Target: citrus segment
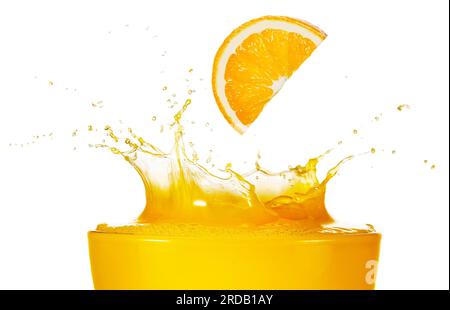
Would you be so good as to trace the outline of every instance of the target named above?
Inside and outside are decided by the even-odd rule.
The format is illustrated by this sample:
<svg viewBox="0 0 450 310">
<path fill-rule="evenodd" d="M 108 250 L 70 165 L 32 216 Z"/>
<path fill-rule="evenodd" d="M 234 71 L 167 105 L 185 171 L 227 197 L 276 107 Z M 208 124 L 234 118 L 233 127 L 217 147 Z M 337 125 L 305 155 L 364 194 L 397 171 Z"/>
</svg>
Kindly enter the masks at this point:
<svg viewBox="0 0 450 310">
<path fill-rule="evenodd" d="M 216 55 L 213 68 L 213 90 L 216 101 L 221 111 L 229 123 L 241 134 L 245 132 L 249 125 L 253 123 L 261 112 L 266 104 L 282 87 L 285 82 L 311 54 L 327 35 L 319 29 L 305 22 L 287 17 L 267 16 L 246 22 L 230 34 L 219 49 Z"/>
</svg>

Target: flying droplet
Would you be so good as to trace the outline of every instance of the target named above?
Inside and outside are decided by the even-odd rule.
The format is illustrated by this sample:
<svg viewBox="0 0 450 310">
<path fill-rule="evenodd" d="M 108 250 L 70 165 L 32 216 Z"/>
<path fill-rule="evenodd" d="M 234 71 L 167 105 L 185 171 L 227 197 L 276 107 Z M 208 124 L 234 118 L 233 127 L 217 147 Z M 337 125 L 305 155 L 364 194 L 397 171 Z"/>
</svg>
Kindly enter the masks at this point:
<svg viewBox="0 0 450 310">
<path fill-rule="evenodd" d="M 119 150 L 116 148 L 112 147 L 111 149 L 110 147 L 111 152 L 115 154 L 121 154 L 120 150 Z"/>
<path fill-rule="evenodd" d="M 410 106 L 406 104 L 401 104 L 397 106 L 397 110 L 399 111 L 403 111 L 405 109 L 410 109 Z"/>
</svg>

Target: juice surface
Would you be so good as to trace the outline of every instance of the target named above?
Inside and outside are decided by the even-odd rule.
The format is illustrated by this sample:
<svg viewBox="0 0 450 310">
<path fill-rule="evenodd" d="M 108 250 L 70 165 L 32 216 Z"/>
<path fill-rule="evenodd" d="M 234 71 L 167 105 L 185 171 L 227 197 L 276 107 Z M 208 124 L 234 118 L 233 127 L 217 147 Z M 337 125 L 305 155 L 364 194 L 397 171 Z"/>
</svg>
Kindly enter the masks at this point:
<svg viewBox="0 0 450 310">
<path fill-rule="evenodd" d="M 105 224 L 98 225 L 96 231 L 101 233 L 124 234 L 140 236 L 149 236 L 163 240 L 164 238 L 173 239 L 194 239 L 198 238 L 205 239 L 236 240 L 237 237 L 240 240 L 270 240 L 270 242 L 283 239 L 302 240 L 329 240 L 354 235 L 358 235 L 376 233 L 372 225 L 350 225 L 334 223 L 320 225 L 313 221 L 307 220 L 289 221 L 281 220 L 275 223 L 271 223 L 254 226 L 225 226 L 179 223 L 136 223 L 116 226 Z"/>
</svg>

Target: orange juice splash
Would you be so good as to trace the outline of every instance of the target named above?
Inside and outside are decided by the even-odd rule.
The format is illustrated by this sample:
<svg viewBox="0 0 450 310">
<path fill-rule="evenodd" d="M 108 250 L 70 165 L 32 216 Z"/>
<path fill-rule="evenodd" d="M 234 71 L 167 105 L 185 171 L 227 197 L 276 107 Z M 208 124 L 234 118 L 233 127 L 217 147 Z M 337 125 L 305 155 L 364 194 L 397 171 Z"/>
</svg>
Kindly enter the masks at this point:
<svg viewBox="0 0 450 310">
<path fill-rule="evenodd" d="M 341 165 L 354 156 L 347 156 L 330 169 L 321 181 L 317 176 L 317 165 L 331 150 L 315 158 L 310 159 L 305 165 L 298 165 L 280 172 L 272 172 L 261 166 L 258 159 L 253 170 L 245 173 L 236 172 L 229 164 L 217 174 L 210 171 L 186 152 L 184 140 L 184 131 L 181 121 L 184 113 L 191 103 L 191 99 L 187 99 L 182 107 L 174 116 L 171 126 L 174 130 L 174 144 L 171 151 L 165 152 L 135 133 L 130 127 L 127 137 L 118 137 L 109 125 L 104 128 L 114 145 L 120 144 L 121 148 L 104 144 L 97 144 L 96 147 L 104 147 L 121 156 L 138 172 L 145 186 L 146 200 L 145 208 L 136 221 L 136 224 L 166 224 L 170 223 L 201 224 L 213 226 L 246 227 L 268 227 L 267 225 L 279 224 L 295 226 L 297 230 L 329 232 L 333 220 L 325 208 L 325 196 L 327 184 L 337 173 Z M 98 230 L 118 229 L 105 225 L 99 225 Z M 365 227 L 363 231 L 373 231 L 372 227 Z"/>
</svg>

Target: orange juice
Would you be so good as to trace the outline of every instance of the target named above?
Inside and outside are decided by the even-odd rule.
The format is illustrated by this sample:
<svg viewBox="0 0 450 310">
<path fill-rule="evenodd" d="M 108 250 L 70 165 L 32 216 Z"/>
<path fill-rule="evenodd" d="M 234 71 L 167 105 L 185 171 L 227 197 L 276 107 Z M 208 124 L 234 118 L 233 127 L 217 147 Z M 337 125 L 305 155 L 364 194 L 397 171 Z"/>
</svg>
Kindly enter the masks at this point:
<svg viewBox="0 0 450 310">
<path fill-rule="evenodd" d="M 130 130 L 127 138 L 119 138 L 110 127 L 104 128 L 113 141 L 122 141 L 127 150 L 103 145 L 129 162 L 140 175 L 146 190 L 147 206 L 134 223 L 122 226 L 99 225 L 95 231 L 89 233 L 89 239 L 92 271 L 95 288 L 101 289 L 374 289 L 380 237 L 370 225 L 358 228 L 342 226 L 335 223 L 325 208 L 326 185 L 335 175 L 341 165 L 353 157 L 344 158 L 331 169 L 322 181 L 316 175 L 317 164 L 327 153 L 309 160 L 305 166 L 299 165 L 277 173 L 269 171 L 256 162 L 254 170 L 243 174 L 237 173 L 228 165 L 220 176 L 214 174 L 187 155 L 184 146 L 181 118 L 191 101 L 187 100 L 184 106 L 175 116 L 175 143 L 172 152 L 165 153 Z"/>
<path fill-rule="evenodd" d="M 379 247 L 380 235 L 370 230 L 349 232 L 326 232 L 296 233 L 288 228 L 279 227 L 267 228 L 265 232 L 245 231 L 220 231 L 196 227 L 180 227 L 175 224 L 169 224 L 139 232 L 139 226 L 123 227 L 118 231 L 110 230 L 100 227 L 97 231 L 89 233 L 92 272 L 95 289 L 293 289 L 374 289 Z"/>
</svg>

